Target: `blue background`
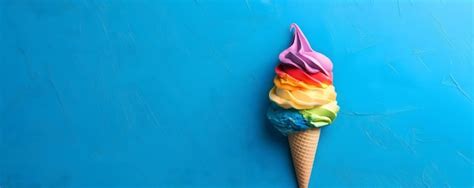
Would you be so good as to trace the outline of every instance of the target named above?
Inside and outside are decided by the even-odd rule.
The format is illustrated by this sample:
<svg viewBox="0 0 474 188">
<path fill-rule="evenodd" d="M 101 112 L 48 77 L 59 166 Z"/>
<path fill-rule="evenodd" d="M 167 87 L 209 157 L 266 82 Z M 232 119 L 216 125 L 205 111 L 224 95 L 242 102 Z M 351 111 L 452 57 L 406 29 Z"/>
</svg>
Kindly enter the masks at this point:
<svg viewBox="0 0 474 188">
<path fill-rule="evenodd" d="M 0 187 L 101 187 L 110 186 L 133 187 L 295 187 L 296 182 L 286 139 L 271 127 L 264 116 L 268 104 L 267 93 L 272 86 L 273 68 L 278 62 L 278 54 L 290 44 L 289 23 L 298 23 L 316 50 L 333 59 L 335 80 L 341 111 L 334 125 L 323 128 L 310 187 L 469 187 L 473 186 L 473 99 L 474 95 L 473 62 L 473 3 L 469 1 L 302 1 L 296 2 L 271 0 L 211 1 L 198 0 L 178 1 L 123 1 L 0 0 Z"/>
</svg>

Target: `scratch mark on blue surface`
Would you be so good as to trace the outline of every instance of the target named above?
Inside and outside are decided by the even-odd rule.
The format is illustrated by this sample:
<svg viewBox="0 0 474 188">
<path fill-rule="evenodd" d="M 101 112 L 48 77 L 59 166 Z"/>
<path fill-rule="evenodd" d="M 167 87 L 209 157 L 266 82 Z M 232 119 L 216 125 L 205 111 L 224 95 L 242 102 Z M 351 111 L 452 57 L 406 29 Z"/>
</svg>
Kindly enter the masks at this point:
<svg viewBox="0 0 474 188">
<path fill-rule="evenodd" d="M 427 188 L 431 187 L 432 178 L 428 175 L 427 170 L 426 168 L 425 168 L 422 173 L 422 182 L 424 186 L 425 187 Z"/>
<path fill-rule="evenodd" d="M 138 92 L 140 91 L 136 91 L 135 94 L 137 98 L 139 103 L 144 106 L 145 106 L 145 110 L 146 109 L 148 114 L 152 117 L 153 121 L 153 123 L 156 125 L 154 126 L 159 126 L 161 125 L 158 120 L 158 119 L 153 111 L 149 105 L 148 102 L 144 101 L 144 100 L 140 93 Z"/>
<path fill-rule="evenodd" d="M 378 125 L 386 130 L 394 139 L 398 141 L 401 145 L 402 146 L 407 149 L 412 153 L 416 155 L 417 153 L 413 146 L 411 144 L 411 140 L 410 142 L 402 138 L 394 132 L 391 128 L 387 126 L 383 123 L 381 122 L 377 122 Z"/>
<path fill-rule="evenodd" d="M 457 151 L 457 153 L 463 160 L 471 165 L 473 165 L 474 164 L 472 160 L 467 157 L 466 155 L 459 151 Z"/>
<path fill-rule="evenodd" d="M 392 179 L 398 186 L 399 188 L 403 188 L 404 187 L 402 182 L 404 182 L 401 180 L 403 179 L 398 176 L 394 176 Z"/>
<path fill-rule="evenodd" d="M 193 2 L 197 5 L 199 5 L 201 3 L 197 0 L 193 0 Z"/>
<path fill-rule="evenodd" d="M 403 145 L 408 149 L 414 154 L 416 154 L 417 153 L 413 145 L 416 144 L 416 136 L 413 129 L 412 130 L 409 134 L 408 132 L 408 136 L 404 139 L 400 137 L 396 136 L 394 136 L 398 138 L 402 144 Z"/>
<path fill-rule="evenodd" d="M 401 1 L 397 0 L 397 3 L 398 15 L 401 16 L 401 13 L 400 2 Z"/>
<path fill-rule="evenodd" d="M 331 41 L 334 42 L 336 42 L 334 36 L 333 31 L 332 33 L 332 29 L 331 31 L 332 27 L 329 27 L 330 29 L 328 29 L 328 33 Z"/>
<path fill-rule="evenodd" d="M 24 49 L 20 48 L 17 49 L 21 55 L 24 59 L 24 61 L 23 61 L 25 64 L 27 68 L 28 76 L 29 74 L 30 79 L 34 79 L 35 77 L 35 73 L 34 75 L 32 65 L 29 58 L 25 52 Z"/>
<path fill-rule="evenodd" d="M 412 153 L 416 155 L 417 153 L 414 145 L 418 142 L 418 138 L 416 133 L 416 129 L 411 129 L 411 131 L 407 134 L 409 135 L 404 137 L 406 138 L 404 140 L 401 136 L 397 136 L 394 132 L 393 136 L 406 148 Z"/>
<path fill-rule="evenodd" d="M 400 141 L 404 147 L 408 149 L 408 150 L 414 154 L 418 154 L 417 153 L 413 146 L 408 142 L 406 140 L 400 139 Z"/>
<path fill-rule="evenodd" d="M 452 81 L 451 78 L 447 79 L 446 77 L 444 80 L 443 78 L 442 85 L 443 85 L 451 87 L 456 87 Z"/>
<path fill-rule="evenodd" d="M 95 13 L 101 25 L 103 32 L 105 35 L 105 36 L 109 41 L 110 37 L 109 39 L 109 33 L 106 25 L 102 17 L 101 12 L 103 7 L 99 5 L 97 5 L 97 9 L 96 9 Z M 88 6 L 88 3 L 86 3 L 86 6 Z"/>
<path fill-rule="evenodd" d="M 377 116 L 382 115 L 384 114 L 374 113 L 369 113 L 353 112 L 339 112 L 343 115 L 347 115 L 358 116 Z"/>
<path fill-rule="evenodd" d="M 449 46 L 453 48 L 454 47 L 453 43 L 449 37 L 449 36 L 445 28 L 437 18 L 432 14 L 431 15 L 431 16 L 436 24 L 436 25 L 438 28 L 438 29 L 441 33 L 444 39 L 445 39 Z"/>
<path fill-rule="evenodd" d="M 48 78 L 48 81 L 51 87 L 52 87 L 55 94 L 55 96 L 60 105 L 61 110 L 64 114 L 65 109 L 64 111 L 64 104 L 60 95 L 59 91 L 54 83 L 51 78 Z"/>
<path fill-rule="evenodd" d="M 413 143 L 414 141 L 415 143 L 421 141 L 419 140 L 423 140 L 419 138 L 417 133 L 417 129 L 413 128 L 412 128 L 410 132 L 410 139 Z"/>
<path fill-rule="evenodd" d="M 109 33 L 107 27 L 104 22 L 101 15 L 98 15 L 99 20 L 101 24 L 101 26 L 106 38 L 109 40 L 110 40 Z"/>
<path fill-rule="evenodd" d="M 82 20 L 81 20 L 78 25 L 78 30 L 80 31 L 78 31 L 80 36 L 82 36 L 83 32 L 83 27 Z"/>
<path fill-rule="evenodd" d="M 470 103 L 472 103 L 472 99 L 469 94 L 465 91 L 457 81 L 451 73 L 450 76 L 451 81 L 457 89 L 465 98 L 469 100 Z"/>
<path fill-rule="evenodd" d="M 358 9 L 359 8 L 361 7 L 358 1 L 357 0 L 353 0 L 354 7 L 355 5 Z"/>
<path fill-rule="evenodd" d="M 421 50 L 417 49 L 414 49 L 413 52 L 413 54 L 418 61 L 429 71 L 431 71 L 431 70 L 427 65 L 421 56 L 421 55 L 425 53 L 426 51 Z"/>
<path fill-rule="evenodd" d="M 377 119 L 370 119 L 372 123 L 373 122 L 377 124 L 375 125 L 377 125 L 390 133 L 393 134 L 393 131 L 389 128 L 390 127 L 385 124 L 387 123 L 384 123 L 384 122 Z"/>
<path fill-rule="evenodd" d="M 245 0 L 246 8 L 251 12 L 253 12 L 250 5 L 248 0 Z"/>
<path fill-rule="evenodd" d="M 420 62 L 426 69 L 426 70 L 431 71 L 431 70 L 428 66 L 427 64 L 426 66 L 425 60 L 422 60 L 424 59 L 419 56 L 414 56 L 416 57 L 416 61 L 417 59 L 419 63 Z"/>
<path fill-rule="evenodd" d="M 439 173 L 439 168 L 435 163 L 431 163 L 431 167 L 435 173 Z"/>
<path fill-rule="evenodd" d="M 65 106 L 63 102 L 63 100 L 59 91 L 51 77 L 49 70 L 49 68 L 48 64 L 46 64 L 47 78 L 47 80 L 49 84 L 53 90 L 55 97 L 59 104 L 60 110 L 64 117 L 64 123 L 67 124 L 67 118 L 66 113 Z"/>
<path fill-rule="evenodd" d="M 124 115 L 125 119 L 127 123 L 127 125 L 131 126 L 131 122 L 130 117 L 128 111 L 129 110 L 126 110 L 125 106 L 120 100 L 119 104 L 120 103 L 121 110 Z"/>
<path fill-rule="evenodd" d="M 130 38 L 132 43 L 135 44 L 136 44 L 136 40 L 134 35 L 132 31 L 131 32 L 131 27 L 129 23 L 128 25 L 128 30 L 129 30 L 127 34 L 128 34 L 129 38 Z"/>
<path fill-rule="evenodd" d="M 275 11 L 276 11 L 276 8 L 272 1 L 273 0 L 262 0 L 261 2 L 264 4 L 269 5 L 267 6 L 271 6 L 272 10 Z"/>
<path fill-rule="evenodd" d="M 417 137 L 414 138 L 416 142 L 424 143 L 437 142 L 442 142 L 442 140 L 440 139 L 426 139 L 425 137 L 425 139 Z"/>
<path fill-rule="evenodd" d="M 413 111 L 417 109 L 413 107 L 406 107 L 408 108 L 397 110 L 384 112 L 378 113 L 371 113 L 353 112 L 342 112 L 340 113 L 344 115 L 359 116 L 383 116 L 394 115 L 398 114 Z"/>
<path fill-rule="evenodd" d="M 385 63 L 394 73 L 399 74 L 398 70 L 392 65 L 393 64 L 388 61 L 385 61 Z"/>
<path fill-rule="evenodd" d="M 380 140 L 375 138 L 365 129 L 364 128 L 365 135 L 368 137 L 369 141 L 370 141 L 374 144 L 383 147 L 381 148 L 385 148 L 385 147 L 381 142 Z"/>
</svg>

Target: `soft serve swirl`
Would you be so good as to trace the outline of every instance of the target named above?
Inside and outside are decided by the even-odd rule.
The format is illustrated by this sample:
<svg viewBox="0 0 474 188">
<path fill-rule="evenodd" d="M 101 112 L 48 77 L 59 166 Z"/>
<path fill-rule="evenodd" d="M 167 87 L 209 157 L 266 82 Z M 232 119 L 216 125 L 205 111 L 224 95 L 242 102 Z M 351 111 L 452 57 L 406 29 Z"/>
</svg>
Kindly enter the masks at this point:
<svg viewBox="0 0 474 188">
<path fill-rule="evenodd" d="M 275 86 L 270 90 L 269 97 L 274 104 L 270 106 L 267 115 L 269 119 L 277 129 L 286 135 L 296 131 L 302 131 L 313 127 L 321 127 L 330 124 L 336 117 L 339 107 L 336 100 L 336 93 L 333 85 L 333 75 L 332 70 L 333 66 L 331 60 L 324 55 L 313 50 L 302 31 L 296 24 L 292 24 L 290 29 L 294 30 L 294 37 L 291 46 L 279 54 L 280 64 L 275 68 L 276 76 L 273 81 Z"/>
</svg>

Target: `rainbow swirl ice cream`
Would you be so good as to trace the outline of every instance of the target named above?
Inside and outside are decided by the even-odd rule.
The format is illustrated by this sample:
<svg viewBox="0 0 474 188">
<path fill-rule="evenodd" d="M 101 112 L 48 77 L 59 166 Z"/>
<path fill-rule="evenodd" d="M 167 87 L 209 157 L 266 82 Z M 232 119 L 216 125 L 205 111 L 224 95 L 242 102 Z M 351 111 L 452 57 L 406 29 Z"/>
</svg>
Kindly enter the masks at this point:
<svg viewBox="0 0 474 188">
<path fill-rule="evenodd" d="M 272 123 L 282 134 L 286 135 L 311 128 L 321 127 L 332 123 L 336 117 L 339 107 L 336 100 L 336 94 L 333 82 L 332 64 L 331 60 L 322 54 L 313 50 L 300 28 L 296 24 L 292 24 L 290 28 L 294 30 L 294 38 L 290 47 L 282 52 L 279 56 L 280 64 L 275 68 L 276 76 L 273 81 L 275 85 L 269 93 L 269 97 L 272 102 L 267 114 L 268 118 Z"/>
</svg>

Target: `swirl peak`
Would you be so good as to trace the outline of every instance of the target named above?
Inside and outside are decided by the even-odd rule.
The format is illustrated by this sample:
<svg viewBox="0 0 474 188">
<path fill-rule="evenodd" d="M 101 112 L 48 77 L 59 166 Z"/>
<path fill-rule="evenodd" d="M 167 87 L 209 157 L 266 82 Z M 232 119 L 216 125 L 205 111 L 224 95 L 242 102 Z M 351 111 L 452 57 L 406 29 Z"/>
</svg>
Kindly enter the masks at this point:
<svg viewBox="0 0 474 188">
<path fill-rule="evenodd" d="M 305 35 L 304 34 L 297 24 L 293 23 L 290 27 L 290 31 L 294 31 L 294 35 L 292 43 L 289 48 L 285 49 L 279 56 L 281 64 L 292 66 L 298 68 L 302 70 L 308 74 L 322 73 L 332 79 L 332 63 L 329 58 L 322 54 L 313 50 Z"/>
</svg>

